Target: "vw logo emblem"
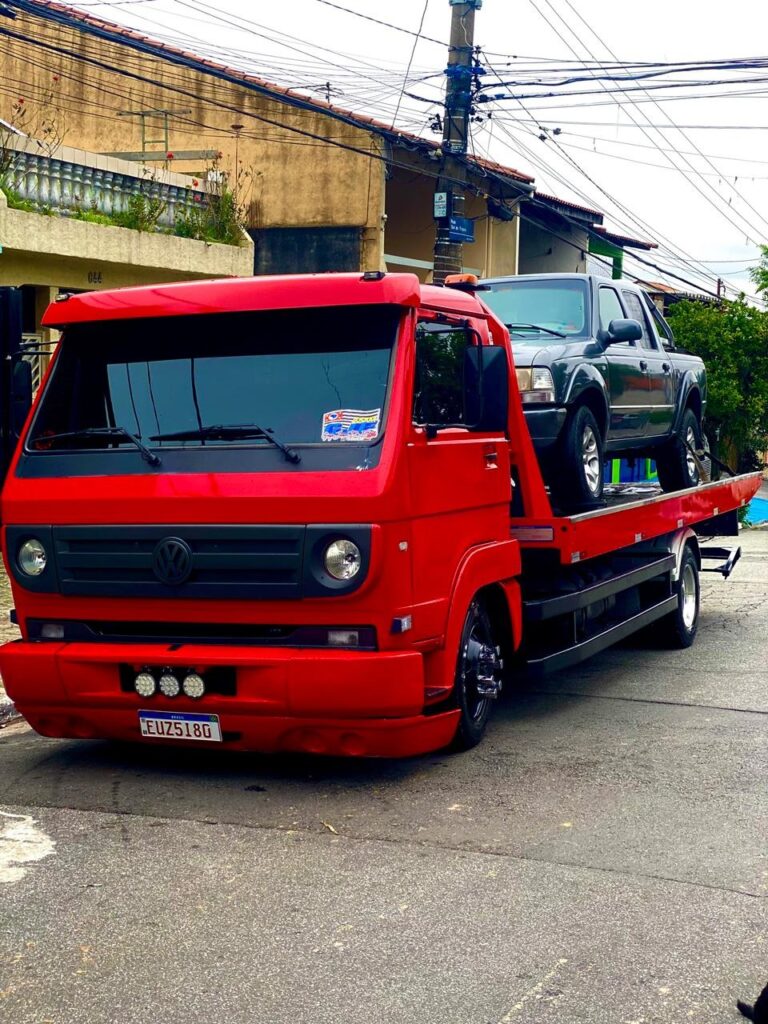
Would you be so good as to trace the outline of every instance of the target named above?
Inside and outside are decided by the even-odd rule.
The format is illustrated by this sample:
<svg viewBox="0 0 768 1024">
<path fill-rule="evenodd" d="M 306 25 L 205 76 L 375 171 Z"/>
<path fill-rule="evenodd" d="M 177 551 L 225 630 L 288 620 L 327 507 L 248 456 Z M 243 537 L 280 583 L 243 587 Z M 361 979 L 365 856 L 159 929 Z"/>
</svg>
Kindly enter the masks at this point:
<svg viewBox="0 0 768 1024">
<path fill-rule="evenodd" d="M 184 540 L 174 537 L 168 537 L 160 541 L 154 549 L 152 566 L 154 573 L 160 582 L 167 585 L 176 586 L 186 582 L 192 570 L 192 553 L 190 547 Z"/>
</svg>

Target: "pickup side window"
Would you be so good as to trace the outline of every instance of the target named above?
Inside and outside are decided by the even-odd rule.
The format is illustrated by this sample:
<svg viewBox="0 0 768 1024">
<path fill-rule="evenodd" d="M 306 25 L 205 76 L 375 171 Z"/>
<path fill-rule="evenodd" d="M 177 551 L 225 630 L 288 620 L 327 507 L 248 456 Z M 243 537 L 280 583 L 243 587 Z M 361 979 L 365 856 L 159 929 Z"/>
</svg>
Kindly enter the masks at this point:
<svg viewBox="0 0 768 1024">
<path fill-rule="evenodd" d="M 615 319 L 625 319 L 625 314 L 620 302 L 617 292 L 612 287 L 600 287 L 599 292 L 599 314 L 600 328 L 606 332 L 608 330 L 610 322 Z M 632 347 L 634 346 L 634 342 L 623 342 L 622 344 Z"/>
<path fill-rule="evenodd" d="M 640 298 L 635 292 L 622 289 L 622 295 L 630 318 L 635 319 L 640 323 L 642 330 L 641 346 L 645 348 L 655 350 L 658 348 L 655 337 L 649 325 L 646 312 Z"/>
<path fill-rule="evenodd" d="M 472 344 L 472 338 L 462 327 L 421 323 L 416 328 L 416 361 L 414 390 L 413 421 L 417 424 L 449 424 L 462 425 L 466 423 L 464 404 L 464 374 L 467 348 Z"/>
<path fill-rule="evenodd" d="M 660 339 L 663 348 L 669 350 L 675 348 L 674 338 L 671 329 L 661 314 L 650 296 L 643 292 L 643 298 L 651 317 L 651 321 L 655 332 Z"/>
</svg>

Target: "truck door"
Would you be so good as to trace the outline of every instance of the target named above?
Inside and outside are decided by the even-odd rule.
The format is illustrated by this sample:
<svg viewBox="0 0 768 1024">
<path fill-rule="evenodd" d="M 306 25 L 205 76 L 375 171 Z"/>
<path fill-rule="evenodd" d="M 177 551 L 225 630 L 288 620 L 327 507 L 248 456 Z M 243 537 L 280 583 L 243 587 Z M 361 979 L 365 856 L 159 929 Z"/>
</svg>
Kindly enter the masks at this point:
<svg viewBox="0 0 768 1024">
<path fill-rule="evenodd" d="M 649 413 L 647 364 L 640 347 L 635 341 L 610 344 L 604 351 L 608 365 L 610 414 L 608 440 L 613 441 L 640 439 L 644 436 Z M 611 320 L 624 318 L 629 315 L 622 307 L 617 290 L 611 285 L 600 285 L 598 293 L 599 319 L 601 330 L 607 330 Z"/>
<path fill-rule="evenodd" d="M 674 381 L 670 356 L 661 349 L 655 332 L 652 328 L 648 318 L 647 312 L 639 295 L 628 289 L 622 289 L 622 295 L 628 316 L 640 322 L 643 333 L 640 343 L 641 353 L 641 369 L 644 361 L 648 377 L 649 397 L 649 407 L 645 436 L 656 437 L 670 433 L 675 410 Z"/>
<path fill-rule="evenodd" d="M 421 322 L 416 330 L 411 431 L 408 454 L 411 501 L 413 587 L 415 602 L 422 605 L 421 622 L 433 622 L 438 630 L 458 567 L 465 554 L 476 544 L 508 538 L 511 491 L 509 447 L 504 427 L 477 430 L 471 421 L 475 417 L 467 398 L 467 376 L 474 372 L 467 351 L 481 340 L 476 331 L 462 323 L 435 323 Z M 482 351 L 501 356 L 503 349 L 485 346 Z M 485 324 L 477 325 L 477 330 L 486 331 Z"/>
<path fill-rule="evenodd" d="M 0 287 L 0 485 L 4 479 L 32 401 L 32 381 L 31 364 L 23 359 L 21 291 L 17 288 Z"/>
</svg>

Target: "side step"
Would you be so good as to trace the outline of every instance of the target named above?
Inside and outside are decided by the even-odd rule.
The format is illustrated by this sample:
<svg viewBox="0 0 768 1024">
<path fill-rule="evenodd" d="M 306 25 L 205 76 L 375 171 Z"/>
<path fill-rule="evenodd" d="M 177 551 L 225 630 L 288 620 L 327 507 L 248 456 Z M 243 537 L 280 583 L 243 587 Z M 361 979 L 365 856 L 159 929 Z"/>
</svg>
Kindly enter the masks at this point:
<svg viewBox="0 0 768 1024">
<path fill-rule="evenodd" d="M 678 605 L 678 597 L 674 595 L 666 598 L 654 605 L 624 620 L 608 625 L 600 632 L 570 647 L 539 657 L 526 659 L 526 667 L 528 674 L 535 677 L 554 671 L 558 671 L 575 665 L 625 638 L 662 617 L 675 611 Z"/>
<path fill-rule="evenodd" d="M 702 560 L 720 560 L 721 564 L 716 566 L 710 567 L 702 566 L 701 572 L 716 572 L 721 574 L 725 580 L 729 577 L 741 556 L 741 546 L 731 548 L 721 547 L 701 547 L 700 552 Z"/>
</svg>

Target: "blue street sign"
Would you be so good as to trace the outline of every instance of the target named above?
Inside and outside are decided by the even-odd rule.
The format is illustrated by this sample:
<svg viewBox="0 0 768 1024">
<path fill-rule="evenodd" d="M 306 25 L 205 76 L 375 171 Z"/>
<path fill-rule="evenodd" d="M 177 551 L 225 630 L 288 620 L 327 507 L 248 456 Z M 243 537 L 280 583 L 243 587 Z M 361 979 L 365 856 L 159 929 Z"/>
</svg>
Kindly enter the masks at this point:
<svg viewBox="0 0 768 1024">
<path fill-rule="evenodd" d="M 449 240 L 452 242 L 460 242 L 473 243 L 475 240 L 474 227 L 474 221 L 469 218 L 451 216 L 449 223 Z"/>
</svg>

